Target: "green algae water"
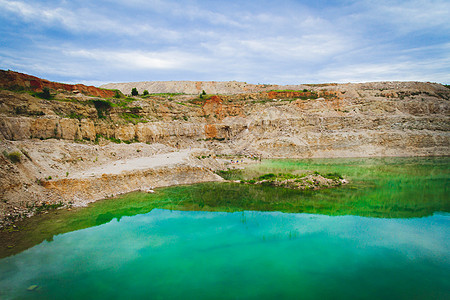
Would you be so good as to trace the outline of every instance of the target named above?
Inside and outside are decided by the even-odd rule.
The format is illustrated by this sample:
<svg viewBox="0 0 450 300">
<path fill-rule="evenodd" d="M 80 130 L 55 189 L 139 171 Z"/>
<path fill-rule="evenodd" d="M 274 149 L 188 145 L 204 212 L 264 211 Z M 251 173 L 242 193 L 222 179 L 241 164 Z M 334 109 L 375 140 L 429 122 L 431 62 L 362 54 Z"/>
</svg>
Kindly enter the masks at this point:
<svg viewBox="0 0 450 300">
<path fill-rule="evenodd" d="M 450 295 L 450 201 L 448 193 L 450 158 L 387 158 L 379 159 L 275 160 L 249 166 L 240 176 L 245 178 L 270 172 L 300 172 L 304 170 L 316 170 L 320 172 L 337 172 L 350 180 L 349 184 L 338 188 L 316 191 L 300 191 L 234 183 L 209 183 L 160 189 L 154 194 L 132 193 L 119 198 L 96 202 L 86 208 L 69 211 L 59 210 L 18 223 L 20 231 L 0 235 L 2 243 L 0 265 L 0 299 L 181 299 L 381 299 L 448 299 Z"/>
</svg>

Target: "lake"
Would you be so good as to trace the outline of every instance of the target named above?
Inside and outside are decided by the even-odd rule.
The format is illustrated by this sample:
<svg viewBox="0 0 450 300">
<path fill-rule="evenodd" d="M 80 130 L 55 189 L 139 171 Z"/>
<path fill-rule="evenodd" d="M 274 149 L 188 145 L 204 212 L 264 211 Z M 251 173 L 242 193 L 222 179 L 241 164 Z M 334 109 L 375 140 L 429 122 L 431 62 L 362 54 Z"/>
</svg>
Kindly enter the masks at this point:
<svg viewBox="0 0 450 300">
<path fill-rule="evenodd" d="M 447 188 L 450 178 L 450 157 L 431 158 L 313 159 L 305 160 L 272 160 L 252 165 L 236 176 L 244 179 L 270 172 L 298 173 L 307 170 L 340 173 L 351 182 L 341 187 L 316 191 L 302 191 L 264 186 L 233 183 L 207 183 L 158 189 L 155 194 L 131 193 L 115 199 L 106 199 L 72 211 L 58 210 L 17 223 L 21 231 L 1 234 L 0 265 L 0 299 L 78 299 L 82 298 L 109 299 L 274 299 L 346 299 L 351 298 L 374 299 L 450 299 L 450 199 Z"/>
</svg>

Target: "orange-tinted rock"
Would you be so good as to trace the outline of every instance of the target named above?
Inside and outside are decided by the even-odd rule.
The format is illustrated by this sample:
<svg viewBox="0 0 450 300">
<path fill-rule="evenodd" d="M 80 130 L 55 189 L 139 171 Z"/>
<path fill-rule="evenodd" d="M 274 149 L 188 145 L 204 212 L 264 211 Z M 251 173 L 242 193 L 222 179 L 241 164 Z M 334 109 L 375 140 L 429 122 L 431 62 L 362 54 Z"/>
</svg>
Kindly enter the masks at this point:
<svg viewBox="0 0 450 300">
<path fill-rule="evenodd" d="M 284 91 L 280 92 L 274 91 L 270 91 L 269 93 L 268 91 L 268 96 L 270 99 L 281 98 L 296 98 L 305 96 L 309 96 L 312 94 L 309 92 L 296 92 Z"/>
<path fill-rule="evenodd" d="M 216 125 L 210 124 L 206 124 L 205 127 L 205 134 L 207 137 L 208 138 L 213 138 L 217 137 L 217 130 Z"/>
<path fill-rule="evenodd" d="M 20 88 L 27 89 L 31 89 L 32 91 L 41 92 L 44 87 L 55 90 L 64 90 L 70 92 L 77 91 L 87 95 L 106 98 L 115 96 L 115 91 L 103 89 L 92 86 L 86 86 L 82 84 L 78 84 L 74 85 L 54 82 L 29 75 L 12 71 L 8 71 L 0 70 L 0 87 L 5 88 L 11 88 L 15 89 Z"/>
<path fill-rule="evenodd" d="M 333 98 L 340 97 L 342 93 L 335 91 L 325 91 L 311 92 L 289 91 L 269 91 L 267 94 L 266 92 L 267 98 L 272 99 L 280 99 L 301 98 L 312 98 L 323 97 L 327 99 L 331 99 Z"/>
<path fill-rule="evenodd" d="M 221 120 L 229 116 L 234 116 L 243 115 L 242 108 L 241 110 L 241 105 L 233 104 L 223 104 L 222 99 L 218 96 L 213 96 L 206 100 L 202 107 L 205 116 L 213 117 L 219 120 Z"/>
</svg>

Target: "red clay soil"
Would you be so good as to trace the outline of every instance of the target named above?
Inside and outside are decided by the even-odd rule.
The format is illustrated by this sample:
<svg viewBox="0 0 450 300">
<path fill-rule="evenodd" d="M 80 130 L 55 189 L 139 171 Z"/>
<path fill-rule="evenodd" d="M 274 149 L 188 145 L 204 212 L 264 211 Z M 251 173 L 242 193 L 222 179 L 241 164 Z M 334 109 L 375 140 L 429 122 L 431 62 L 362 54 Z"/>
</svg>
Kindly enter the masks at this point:
<svg viewBox="0 0 450 300">
<path fill-rule="evenodd" d="M 82 84 L 78 84 L 74 85 L 54 82 L 29 75 L 12 71 L 0 70 L 0 88 L 13 89 L 22 88 L 27 90 L 31 90 L 37 92 L 41 92 L 44 87 L 55 90 L 62 90 L 70 92 L 79 92 L 87 95 L 106 98 L 115 96 L 115 91 L 103 89 L 92 86 L 87 86 Z"/>
</svg>

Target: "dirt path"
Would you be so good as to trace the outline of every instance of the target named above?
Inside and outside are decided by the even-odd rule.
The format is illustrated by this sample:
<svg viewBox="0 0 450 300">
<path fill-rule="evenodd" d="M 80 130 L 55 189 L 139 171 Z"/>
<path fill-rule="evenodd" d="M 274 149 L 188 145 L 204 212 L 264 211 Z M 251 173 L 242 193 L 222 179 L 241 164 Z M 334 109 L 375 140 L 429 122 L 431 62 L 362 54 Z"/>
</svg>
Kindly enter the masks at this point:
<svg viewBox="0 0 450 300">
<path fill-rule="evenodd" d="M 123 159 L 108 163 L 98 167 L 92 168 L 78 173 L 74 173 L 68 178 L 77 178 L 79 179 L 93 177 L 100 177 L 104 174 L 110 175 L 113 174 L 119 174 L 123 172 L 127 172 L 141 170 L 163 167 L 172 166 L 179 164 L 187 163 L 191 153 L 195 150 L 182 150 L 180 151 L 154 155 L 149 157 L 145 157 L 130 159 Z"/>
</svg>

